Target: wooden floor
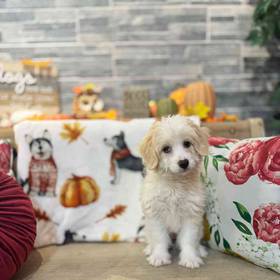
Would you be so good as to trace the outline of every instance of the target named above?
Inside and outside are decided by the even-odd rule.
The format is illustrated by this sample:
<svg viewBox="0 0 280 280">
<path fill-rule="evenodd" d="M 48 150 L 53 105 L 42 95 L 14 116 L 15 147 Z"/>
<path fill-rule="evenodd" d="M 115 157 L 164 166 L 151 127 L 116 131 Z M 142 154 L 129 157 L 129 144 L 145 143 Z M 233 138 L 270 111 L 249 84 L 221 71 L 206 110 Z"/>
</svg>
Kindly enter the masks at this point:
<svg viewBox="0 0 280 280">
<path fill-rule="evenodd" d="M 250 279 L 259 280 L 280 280 L 280 275 L 272 271 L 254 265 L 240 259 L 217 252 L 211 250 L 204 266 L 198 269 L 191 270 L 178 266 L 176 258 L 172 265 L 156 268 L 147 264 L 143 254 L 143 244 L 119 243 L 117 244 L 75 244 L 60 246 L 53 246 L 33 251 L 27 262 L 22 269 L 13 279 L 16 280 L 22 279 L 43 280 L 98 280 L 155 280 L 159 279 L 170 280 L 205 280 L 209 279 L 218 280 L 246 280 Z"/>
</svg>

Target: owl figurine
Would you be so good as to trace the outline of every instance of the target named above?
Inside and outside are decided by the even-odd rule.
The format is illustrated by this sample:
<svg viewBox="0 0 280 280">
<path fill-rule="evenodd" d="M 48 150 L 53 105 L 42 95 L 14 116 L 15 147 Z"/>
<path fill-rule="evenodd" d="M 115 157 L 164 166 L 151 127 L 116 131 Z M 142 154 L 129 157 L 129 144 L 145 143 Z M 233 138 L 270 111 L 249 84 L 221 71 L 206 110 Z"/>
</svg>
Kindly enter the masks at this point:
<svg viewBox="0 0 280 280">
<path fill-rule="evenodd" d="M 94 113 L 103 111 L 104 107 L 104 103 L 100 96 L 102 88 L 94 84 L 87 84 L 84 86 L 75 87 L 72 91 L 76 94 L 75 95 L 73 102 L 73 113 L 76 115 L 85 116 L 89 116 Z"/>
</svg>

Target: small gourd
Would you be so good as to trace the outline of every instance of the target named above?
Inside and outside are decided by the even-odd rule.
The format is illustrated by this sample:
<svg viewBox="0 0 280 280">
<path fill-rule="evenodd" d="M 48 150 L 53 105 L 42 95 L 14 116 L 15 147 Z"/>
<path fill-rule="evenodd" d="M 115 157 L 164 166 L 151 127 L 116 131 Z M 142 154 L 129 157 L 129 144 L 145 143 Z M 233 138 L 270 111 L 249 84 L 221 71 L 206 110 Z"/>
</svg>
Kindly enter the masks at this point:
<svg viewBox="0 0 280 280">
<path fill-rule="evenodd" d="M 169 98 L 162 98 L 164 99 L 160 99 L 157 104 L 157 117 L 167 116 L 170 115 L 174 115 L 178 113 L 178 107 L 175 101 Z"/>
</svg>

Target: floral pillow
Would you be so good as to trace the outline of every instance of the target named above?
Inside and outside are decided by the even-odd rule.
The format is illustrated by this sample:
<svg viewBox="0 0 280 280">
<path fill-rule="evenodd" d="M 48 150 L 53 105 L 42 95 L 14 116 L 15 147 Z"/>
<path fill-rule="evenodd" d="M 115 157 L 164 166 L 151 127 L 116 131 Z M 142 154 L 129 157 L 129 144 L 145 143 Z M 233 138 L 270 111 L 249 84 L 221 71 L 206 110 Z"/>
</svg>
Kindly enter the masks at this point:
<svg viewBox="0 0 280 280">
<path fill-rule="evenodd" d="M 13 175 L 12 167 L 13 163 L 13 150 L 11 145 L 9 141 L 7 140 L 0 140 L 0 172 L 2 172 L 9 175 Z"/>
<path fill-rule="evenodd" d="M 210 155 L 204 158 L 204 170 L 202 174 L 202 179 L 207 189 L 208 194 L 207 217 L 207 221 L 209 225 L 208 238 L 211 247 L 228 253 L 240 256 L 258 265 L 270 268 L 280 273 L 280 136 L 271 138 L 251 139 L 239 141 L 234 139 L 230 139 L 213 137 L 209 138 L 210 150 Z"/>
</svg>

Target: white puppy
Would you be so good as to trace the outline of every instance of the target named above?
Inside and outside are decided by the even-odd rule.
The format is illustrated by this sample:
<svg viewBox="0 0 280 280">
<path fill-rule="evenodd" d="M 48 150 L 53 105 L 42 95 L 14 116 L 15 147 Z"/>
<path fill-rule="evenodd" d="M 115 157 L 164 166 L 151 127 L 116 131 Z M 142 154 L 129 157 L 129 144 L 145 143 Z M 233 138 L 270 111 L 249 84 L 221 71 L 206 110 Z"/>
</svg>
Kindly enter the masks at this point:
<svg viewBox="0 0 280 280">
<path fill-rule="evenodd" d="M 141 195 L 141 203 L 145 219 L 145 233 L 148 245 L 145 250 L 148 262 L 152 265 L 157 266 L 163 265 L 171 263 L 171 257 L 168 250 L 171 244 L 170 233 L 177 233 L 177 244 L 180 250 L 180 259 L 179 264 L 185 267 L 194 268 L 198 267 L 203 264 L 202 257 L 206 257 L 207 253 L 205 249 L 200 243 L 203 231 L 203 219 L 205 203 L 205 196 L 204 189 L 200 181 L 200 176 L 202 156 L 208 154 L 208 135 L 204 128 L 201 128 L 185 117 L 177 115 L 176 116 L 164 118 L 160 121 L 157 121 L 153 124 L 140 146 L 140 152 L 142 156 L 147 173 Z"/>
</svg>

